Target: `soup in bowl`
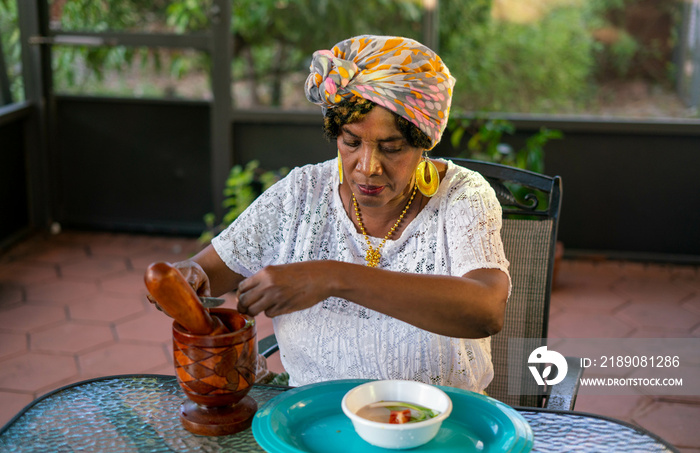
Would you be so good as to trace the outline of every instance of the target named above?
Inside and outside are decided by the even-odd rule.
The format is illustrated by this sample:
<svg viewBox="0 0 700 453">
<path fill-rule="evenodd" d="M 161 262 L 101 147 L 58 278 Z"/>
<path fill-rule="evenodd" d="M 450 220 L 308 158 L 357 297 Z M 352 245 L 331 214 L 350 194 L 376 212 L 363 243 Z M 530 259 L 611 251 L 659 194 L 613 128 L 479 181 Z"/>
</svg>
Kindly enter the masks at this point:
<svg viewBox="0 0 700 453">
<path fill-rule="evenodd" d="M 350 390 L 343 398 L 341 404 L 343 412 L 350 418 L 358 435 L 367 442 L 378 447 L 393 449 L 404 449 L 417 447 L 430 441 L 436 436 L 442 423 L 452 412 L 452 402 L 445 392 L 434 386 L 420 382 L 401 380 L 379 380 L 365 383 Z"/>
</svg>

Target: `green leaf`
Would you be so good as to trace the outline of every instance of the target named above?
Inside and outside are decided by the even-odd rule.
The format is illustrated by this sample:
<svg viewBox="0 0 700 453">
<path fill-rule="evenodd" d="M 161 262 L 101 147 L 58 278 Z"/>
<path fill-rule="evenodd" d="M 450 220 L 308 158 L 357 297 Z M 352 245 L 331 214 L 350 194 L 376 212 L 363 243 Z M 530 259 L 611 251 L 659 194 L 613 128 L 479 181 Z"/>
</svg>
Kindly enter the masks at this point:
<svg viewBox="0 0 700 453">
<path fill-rule="evenodd" d="M 460 127 L 453 130 L 450 137 L 453 148 L 458 148 L 461 142 L 463 136 L 467 129 Z"/>
</svg>

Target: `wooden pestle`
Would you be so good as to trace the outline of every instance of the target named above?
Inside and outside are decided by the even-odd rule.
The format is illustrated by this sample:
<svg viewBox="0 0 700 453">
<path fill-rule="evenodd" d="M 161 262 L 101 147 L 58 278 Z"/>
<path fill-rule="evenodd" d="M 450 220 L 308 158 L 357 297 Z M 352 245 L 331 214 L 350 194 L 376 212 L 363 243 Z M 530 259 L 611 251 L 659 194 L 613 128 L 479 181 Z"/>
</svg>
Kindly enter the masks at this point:
<svg viewBox="0 0 700 453">
<path fill-rule="evenodd" d="M 148 266 L 144 278 L 146 286 L 149 292 L 164 312 L 174 319 L 189 332 L 196 335 L 216 335 L 230 332 L 220 319 L 210 315 L 209 311 L 203 306 L 194 290 L 188 283 L 178 269 L 166 262 L 155 262 Z"/>
</svg>

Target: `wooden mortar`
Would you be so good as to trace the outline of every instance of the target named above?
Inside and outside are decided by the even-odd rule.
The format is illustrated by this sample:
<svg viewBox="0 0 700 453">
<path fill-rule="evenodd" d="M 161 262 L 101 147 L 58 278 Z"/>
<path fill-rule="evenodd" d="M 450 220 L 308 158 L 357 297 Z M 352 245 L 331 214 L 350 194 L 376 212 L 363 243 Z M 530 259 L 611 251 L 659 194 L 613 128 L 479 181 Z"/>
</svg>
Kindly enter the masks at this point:
<svg viewBox="0 0 700 453">
<path fill-rule="evenodd" d="M 150 293 L 165 313 L 174 318 L 172 330 L 174 365 L 178 382 L 188 398 L 180 407 L 180 419 L 186 429 L 195 434 L 213 436 L 232 434 L 248 428 L 257 409 L 257 402 L 247 394 L 254 383 L 258 356 L 255 319 L 231 309 L 212 309 L 211 313 L 201 303 L 195 292 L 177 269 L 168 263 L 159 262 L 149 265 L 145 275 L 145 283 Z"/>
</svg>

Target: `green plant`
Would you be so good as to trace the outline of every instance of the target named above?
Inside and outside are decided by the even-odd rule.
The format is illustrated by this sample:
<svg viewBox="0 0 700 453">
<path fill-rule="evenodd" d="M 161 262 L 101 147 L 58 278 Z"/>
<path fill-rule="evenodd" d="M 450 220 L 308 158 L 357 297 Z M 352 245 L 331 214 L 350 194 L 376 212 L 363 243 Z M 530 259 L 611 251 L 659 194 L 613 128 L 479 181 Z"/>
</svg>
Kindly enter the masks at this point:
<svg viewBox="0 0 700 453">
<path fill-rule="evenodd" d="M 223 193 L 225 197 L 222 205 L 227 210 L 220 223 L 216 225 L 216 217 L 215 213 L 208 213 L 203 217 L 207 228 L 199 237 L 200 243 L 209 243 L 213 237 L 219 233 L 244 212 L 247 207 L 261 194 L 290 171 L 285 166 L 277 171 L 267 171 L 260 168 L 259 161 L 253 159 L 244 166 L 236 165 L 230 170 Z"/>
<path fill-rule="evenodd" d="M 169 77 L 172 85 L 187 75 L 191 76 L 206 72 L 210 65 L 210 59 L 207 53 L 183 49 L 152 48 L 124 46 L 56 46 L 51 47 L 54 88 L 60 93 L 130 95 L 146 95 L 159 96 L 168 95 L 168 89 L 158 89 L 152 86 L 145 88 L 146 93 L 127 87 L 121 88 L 109 88 L 109 78 L 129 79 L 143 79 L 154 76 Z M 131 31 L 183 33 L 198 32 L 207 28 L 209 20 L 207 15 L 213 0 L 176 0 L 172 1 L 158 0 L 48 0 L 52 15 L 51 30 L 72 31 Z M 141 82 L 138 87 L 149 83 Z"/>
<path fill-rule="evenodd" d="M 393 34 L 419 38 L 422 9 L 420 0 L 380 0 L 353 3 L 353 14 L 347 14 L 346 3 L 324 0 L 240 0 L 231 3 L 232 72 L 234 80 L 247 82 L 254 105 L 261 104 L 281 105 L 283 100 L 282 86 L 292 74 L 308 72 L 308 59 L 313 51 L 332 46 L 335 42 L 356 34 Z M 185 34 L 205 31 L 216 19 L 215 6 L 211 0 L 48 0 L 52 13 L 52 26 L 63 30 L 94 31 L 119 30 Z M 141 63 L 146 74 L 162 74 L 166 68 L 175 81 L 187 76 L 205 75 L 211 64 L 209 52 L 187 52 L 177 49 L 155 49 L 118 46 L 53 46 L 54 84 L 58 91 L 66 93 L 91 93 L 105 93 L 104 77 L 124 77 L 125 70 Z M 1 5 L 17 0 L 0 0 Z M 118 95 L 126 94 L 116 89 Z"/>
<path fill-rule="evenodd" d="M 234 42 L 234 79 L 247 81 L 254 104 L 282 105 L 282 85 L 291 73 L 308 73 L 309 56 L 318 49 L 327 49 L 340 40 L 359 34 L 381 34 L 398 35 L 419 38 L 422 9 L 420 0 L 388 0 L 358 1 L 352 3 L 352 14 L 348 14 L 348 5 L 344 2 L 321 0 L 240 0 L 232 3 L 232 31 Z"/>
<path fill-rule="evenodd" d="M 470 118 L 452 118 L 448 126 L 451 133 L 451 143 L 454 149 L 460 149 L 462 140 L 465 134 L 469 135 L 466 149 L 462 150 L 458 156 L 508 165 L 540 173 L 544 173 L 544 147 L 551 139 L 562 139 L 563 132 L 542 127 L 539 131 L 527 138 L 523 147 L 516 150 L 509 144 L 503 141 L 504 134 L 511 135 L 515 134 L 515 126 L 509 120 L 480 117 Z"/>
<path fill-rule="evenodd" d="M 542 15 L 533 21 L 521 23 L 491 16 L 491 2 L 465 2 L 461 0 L 447 0 L 440 3 L 440 54 L 457 81 L 452 105 L 472 111 L 495 111 L 541 113 L 576 111 L 588 101 L 591 91 L 591 76 L 595 67 L 593 56 L 594 41 L 588 29 L 589 8 L 582 2 L 551 2 L 552 7 L 543 8 Z"/>
<path fill-rule="evenodd" d="M 640 50 L 640 45 L 630 34 L 625 31 L 621 31 L 618 39 L 610 45 L 610 52 L 611 56 L 610 61 L 616 72 L 619 76 L 623 77 L 628 74 L 634 58 Z"/>
<path fill-rule="evenodd" d="M 17 4 L 15 0 L 0 0 L 0 51 L 4 55 L 7 74 L 10 84 L 10 90 L 11 96 L 14 102 L 18 102 L 24 100 L 24 88 L 22 75 L 20 32 L 18 22 L 18 17 Z M 10 99 L 6 99 L 5 102 L 9 103 Z"/>
<path fill-rule="evenodd" d="M 471 119 L 452 117 L 447 125 L 451 133 L 451 143 L 454 149 L 460 149 L 462 140 L 465 134 L 469 136 L 466 149 L 462 150 L 457 157 L 469 158 L 484 161 L 497 163 L 524 169 L 539 173 L 544 173 L 544 147 L 550 140 L 563 138 L 563 133 L 558 130 L 554 130 L 543 127 L 537 132 L 526 139 L 523 147 L 516 150 L 509 144 L 503 141 L 504 134 L 513 135 L 516 130 L 513 123 L 505 119 L 495 119 L 479 116 Z M 548 206 L 548 197 L 541 191 L 529 189 L 515 183 L 505 182 L 506 187 L 521 201 L 526 200 L 533 194 L 538 198 L 538 206 L 543 207 Z"/>
</svg>

